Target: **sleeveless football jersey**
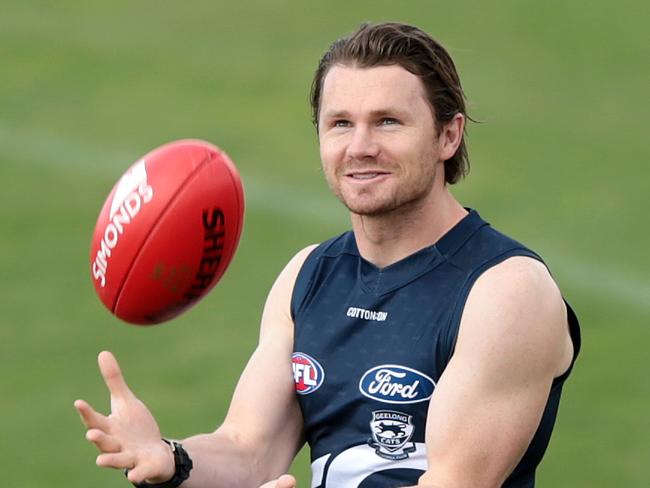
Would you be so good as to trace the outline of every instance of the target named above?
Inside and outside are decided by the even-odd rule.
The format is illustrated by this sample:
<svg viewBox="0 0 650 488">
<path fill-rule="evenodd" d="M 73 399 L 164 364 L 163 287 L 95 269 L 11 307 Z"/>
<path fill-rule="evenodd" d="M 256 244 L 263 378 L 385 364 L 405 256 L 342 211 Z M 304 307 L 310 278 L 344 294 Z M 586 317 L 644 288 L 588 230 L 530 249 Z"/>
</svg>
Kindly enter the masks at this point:
<svg viewBox="0 0 650 488">
<path fill-rule="evenodd" d="M 414 485 L 426 469 L 425 429 L 429 399 L 453 352 L 463 308 L 472 285 L 485 270 L 512 256 L 525 256 L 540 259 L 535 253 L 493 229 L 473 210 L 434 245 L 423 249 L 381 270 L 360 257 L 353 233 L 347 232 L 320 245 L 308 256 L 298 275 L 292 298 L 291 310 L 295 325 L 293 367 L 296 391 L 303 416 L 306 439 L 311 448 L 312 488 L 390 488 Z M 544 453 L 555 421 L 561 390 L 571 368 L 553 382 L 543 417 L 531 443 L 521 461 L 503 486 L 510 488 L 533 487 L 535 470 Z M 576 358 L 580 341 L 578 321 L 567 304 L 570 330 Z"/>
</svg>

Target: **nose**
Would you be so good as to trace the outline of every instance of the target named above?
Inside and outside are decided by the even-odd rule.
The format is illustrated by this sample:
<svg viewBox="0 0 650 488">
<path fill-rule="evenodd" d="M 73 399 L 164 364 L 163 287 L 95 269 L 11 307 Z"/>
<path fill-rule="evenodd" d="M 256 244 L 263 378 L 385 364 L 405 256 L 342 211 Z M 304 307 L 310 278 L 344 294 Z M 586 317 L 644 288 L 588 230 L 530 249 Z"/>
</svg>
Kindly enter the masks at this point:
<svg viewBox="0 0 650 488">
<path fill-rule="evenodd" d="M 352 132 L 351 139 L 347 148 L 346 153 L 349 159 L 362 160 L 368 158 L 376 158 L 379 152 L 379 146 L 373 135 L 372 131 L 368 128 L 363 126 L 356 126 Z"/>
</svg>

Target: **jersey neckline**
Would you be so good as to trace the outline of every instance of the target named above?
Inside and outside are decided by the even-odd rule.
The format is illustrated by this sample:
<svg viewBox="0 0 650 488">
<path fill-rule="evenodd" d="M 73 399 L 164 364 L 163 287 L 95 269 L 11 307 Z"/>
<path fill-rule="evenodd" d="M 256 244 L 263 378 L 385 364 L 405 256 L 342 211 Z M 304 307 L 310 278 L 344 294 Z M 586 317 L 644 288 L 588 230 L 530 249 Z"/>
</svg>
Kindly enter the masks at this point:
<svg viewBox="0 0 650 488">
<path fill-rule="evenodd" d="M 362 257 L 359 252 L 353 232 L 349 231 L 344 236 L 342 249 L 344 253 L 353 255 L 359 258 L 358 271 L 358 276 L 367 292 L 378 295 L 382 295 L 402 287 L 438 266 L 456 252 L 478 229 L 489 224 L 481 218 L 476 210 L 467 207 L 468 213 L 435 243 L 419 250 L 401 260 L 382 268 L 376 266 Z"/>
</svg>

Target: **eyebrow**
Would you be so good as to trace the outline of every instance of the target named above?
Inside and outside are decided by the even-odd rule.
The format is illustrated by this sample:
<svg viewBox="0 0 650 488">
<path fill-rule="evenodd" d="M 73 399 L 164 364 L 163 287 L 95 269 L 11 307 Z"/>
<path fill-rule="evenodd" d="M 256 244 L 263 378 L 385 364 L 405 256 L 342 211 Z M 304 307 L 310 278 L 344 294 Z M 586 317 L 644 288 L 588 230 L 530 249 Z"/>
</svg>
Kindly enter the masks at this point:
<svg viewBox="0 0 650 488">
<path fill-rule="evenodd" d="M 379 118 L 385 116 L 398 116 L 403 117 L 407 114 L 404 111 L 396 108 L 387 107 L 382 109 L 374 110 L 369 113 L 372 118 Z M 337 110 L 329 110 L 323 113 L 323 117 L 328 118 L 350 118 L 350 112 L 346 110 Z"/>
</svg>

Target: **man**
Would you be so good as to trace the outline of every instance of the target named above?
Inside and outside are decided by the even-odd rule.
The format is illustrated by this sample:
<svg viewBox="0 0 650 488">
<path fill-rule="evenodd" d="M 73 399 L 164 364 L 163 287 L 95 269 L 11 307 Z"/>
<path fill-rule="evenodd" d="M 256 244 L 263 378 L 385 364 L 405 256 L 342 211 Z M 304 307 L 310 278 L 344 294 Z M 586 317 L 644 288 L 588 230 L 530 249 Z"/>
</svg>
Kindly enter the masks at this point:
<svg viewBox="0 0 650 488">
<path fill-rule="evenodd" d="M 463 208 L 447 189 L 467 172 L 467 153 L 463 139 L 466 118 L 463 93 L 453 62 L 444 48 L 419 29 L 401 24 L 364 25 L 350 36 L 334 43 L 319 64 L 312 89 L 312 104 L 324 173 L 333 192 L 350 209 L 353 231 L 297 253 L 271 288 L 263 313 L 259 344 L 241 377 L 224 423 L 215 432 L 191 437 L 179 444 L 163 440 L 153 416 L 126 386 L 113 355 L 101 352 L 98 363 L 111 394 L 111 416 L 102 416 L 81 400 L 74 403 L 88 429 L 86 437 L 100 449 L 97 465 L 126 469 L 129 481 L 147 486 L 293 488 L 297 481 L 284 473 L 306 439 L 312 451 L 313 487 L 515 487 L 530 487 L 551 434 L 562 387 L 579 349 L 578 323 L 538 255 L 494 230 L 474 211 Z"/>
</svg>

